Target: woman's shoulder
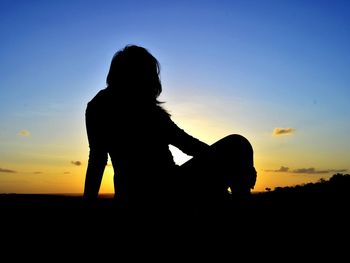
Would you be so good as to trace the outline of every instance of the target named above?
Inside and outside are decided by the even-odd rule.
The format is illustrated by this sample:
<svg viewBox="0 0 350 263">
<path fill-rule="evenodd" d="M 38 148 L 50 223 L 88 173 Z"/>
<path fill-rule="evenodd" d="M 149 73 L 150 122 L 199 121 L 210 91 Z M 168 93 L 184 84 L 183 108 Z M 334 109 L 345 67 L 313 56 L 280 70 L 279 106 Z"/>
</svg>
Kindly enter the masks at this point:
<svg viewBox="0 0 350 263">
<path fill-rule="evenodd" d="M 108 101 L 109 97 L 108 93 L 109 93 L 107 89 L 102 89 L 97 92 L 97 93 L 87 104 L 88 107 L 99 105 L 103 105 Z"/>
<path fill-rule="evenodd" d="M 164 122 L 171 122 L 171 116 L 169 112 L 161 105 L 156 105 L 156 111 L 158 118 Z"/>
<path fill-rule="evenodd" d="M 156 110 L 161 116 L 169 118 L 171 117 L 171 115 L 162 105 L 158 104 L 157 104 L 155 108 Z"/>
</svg>

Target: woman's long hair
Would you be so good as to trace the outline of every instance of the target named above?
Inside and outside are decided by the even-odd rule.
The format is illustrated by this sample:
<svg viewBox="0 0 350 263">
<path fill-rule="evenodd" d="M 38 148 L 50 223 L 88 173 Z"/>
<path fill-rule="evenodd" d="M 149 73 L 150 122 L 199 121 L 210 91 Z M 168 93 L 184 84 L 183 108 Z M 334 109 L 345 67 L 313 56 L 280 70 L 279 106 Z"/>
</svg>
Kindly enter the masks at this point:
<svg viewBox="0 0 350 263">
<path fill-rule="evenodd" d="M 115 53 L 111 62 L 109 71 L 106 79 L 107 87 L 111 89 L 115 93 L 124 100 L 131 101 L 129 99 L 140 102 L 151 102 L 157 104 L 162 103 L 157 100 L 162 91 L 162 87 L 160 79 L 160 65 L 156 58 L 145 48 L 135 45 L 127 45 L 122 49 Z"/>
</svg>

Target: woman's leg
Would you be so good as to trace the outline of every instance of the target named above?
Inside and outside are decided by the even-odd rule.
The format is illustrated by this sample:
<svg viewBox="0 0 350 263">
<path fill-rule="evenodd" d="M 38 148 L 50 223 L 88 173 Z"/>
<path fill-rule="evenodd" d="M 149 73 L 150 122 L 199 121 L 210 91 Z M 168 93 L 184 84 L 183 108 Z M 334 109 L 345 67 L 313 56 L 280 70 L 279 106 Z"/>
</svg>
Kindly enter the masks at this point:
<svg viewBox="0 0 350 263">
<path fill-rule="evenodd" d="M 223 198 L 227 198 L 229 186 L 233 195 L 244 195 L 249 194 L 254 187 L 256 179 L 256 172 L 254 166 L 253 153 L 253 149 L 249 141 L 243 136 L 237 134 L 233 134 L 227 136 L 212 144 L 207 152 L 194 157 L 185 163 L 180 167 L 180 173 L 184 176 L 186 193 L 192 198 L 196 198 L 208 200 L 219 200 Z"/>
</svg>

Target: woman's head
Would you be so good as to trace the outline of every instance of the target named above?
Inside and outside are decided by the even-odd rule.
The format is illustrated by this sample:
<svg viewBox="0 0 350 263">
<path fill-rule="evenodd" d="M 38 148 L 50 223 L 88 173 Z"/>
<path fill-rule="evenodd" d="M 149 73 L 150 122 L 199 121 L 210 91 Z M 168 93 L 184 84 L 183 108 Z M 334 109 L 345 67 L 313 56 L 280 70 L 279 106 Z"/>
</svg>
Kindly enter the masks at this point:
<svg viewBox="0 0 350 263">
<path fill-rule="evenodd" d="M 162 91 L 162 88 L 160 78 L 160 65 L 156 58 L 146 49 L 142 47 L 134 45 L 128 45 L 114 54 L 107 77 L 107 86 L 111 88 L 119 94 L 126 96 L 132 96 L 133 99 L 149 100 L 156 102 L 158 97 Z"/>
</svg>

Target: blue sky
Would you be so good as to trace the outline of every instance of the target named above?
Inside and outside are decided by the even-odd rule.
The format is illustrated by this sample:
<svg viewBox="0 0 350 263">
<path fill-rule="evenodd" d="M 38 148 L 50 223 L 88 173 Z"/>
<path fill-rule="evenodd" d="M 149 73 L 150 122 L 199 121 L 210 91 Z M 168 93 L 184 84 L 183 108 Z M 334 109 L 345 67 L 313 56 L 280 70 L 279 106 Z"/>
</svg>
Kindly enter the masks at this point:
<svg viewBox="0 0 350 263">
<path fill-rule="evenodd" d="M 350 129 L 348 100 L 350 96 L 350 3 L 346 1 L 296 1 L 107 1 L 12 1 L 0 0 L 0 97 L 0 192 L 14 191 L 19 192 L 81 192 L 88 154 L 84 122 L 84 111 L 87 103 L 99 89 L 103 89 L 110 61 L 115 52 L 127 44 L 137 44 L 145 47 L 160 61 L 163 90 L 161 98 L 177 123 L 190 133 L 210 144 L 228 133 L 240 133 L 249 138 L 255 149 L 256 164 L 259 174 L 257 189 L 314 181 L 350 168 L 349 139 Z M 276 127 L 292 132 L 277 136 L 272 134 Z M 175 157 L 180 162 L 187 158 L 177 153 Z M 110 191 L 110 183 L 106 182 L 103 190 Z M 110 181 L 111 175 L 106 171 L 106 179 Z M 30 181 L 30 187 L 20 183 Z"/>
</svg>

